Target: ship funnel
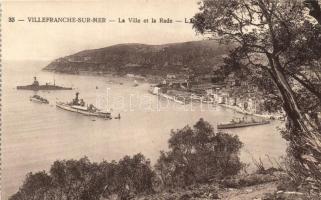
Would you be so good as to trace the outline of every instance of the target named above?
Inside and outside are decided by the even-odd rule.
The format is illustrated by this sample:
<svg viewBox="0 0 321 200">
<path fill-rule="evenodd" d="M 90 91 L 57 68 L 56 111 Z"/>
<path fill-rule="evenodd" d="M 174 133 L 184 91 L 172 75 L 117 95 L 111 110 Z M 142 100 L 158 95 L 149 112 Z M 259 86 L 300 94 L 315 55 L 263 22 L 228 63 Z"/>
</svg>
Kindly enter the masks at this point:
<svg viewBox="0 0 321 200">
<path fill-rule="evenodd" d="M 78 105 L 79 99 L 78 100 L 79 92 L 76 92 L 76 96 L 74 100 L 73 98 L 73 103 L 74 105 Z"/>
<path fill-rule="evenodd" d="M 37 77 L 35 75 L 33 85 L 39 86 L 39 82 L 37 81 Z"/>
</svg>

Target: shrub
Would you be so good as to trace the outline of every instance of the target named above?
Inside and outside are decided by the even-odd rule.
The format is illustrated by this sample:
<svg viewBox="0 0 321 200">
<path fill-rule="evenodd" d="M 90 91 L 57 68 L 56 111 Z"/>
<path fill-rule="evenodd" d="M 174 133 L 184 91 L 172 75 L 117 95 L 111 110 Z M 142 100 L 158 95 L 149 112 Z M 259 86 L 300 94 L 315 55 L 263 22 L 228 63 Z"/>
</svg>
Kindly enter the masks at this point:
<svg viewBox="0 0 321 200">
<path fill-rule="evenodd" d="M 172 131 L 169 141 L 169 152 L 162 152 L 155 167 L 164 184 L 171 187 L 175 186 L 182 187 L 197 183 L 206 183 L 213 179 L 219 180 L 227 176 L 236 175 L 241 170 L 244 165 L 240 161 L 238 154 L 242 144 L 237 136 L 233 136 L 225 133 L 214 133 L 213 127 L 207 122 L 201 119 L 192 127 L 187 126 L 180 130 Z"/>
<path fill-rule="evenodd" d="M 89 200 L 97 200 L 104 196 L 108 196 L 115 193 L 120 199 L 128 199 L 128 195 L 135 194 L 148 193 L 152 192 L 152 179 L 154 175 L 149 162 L 142 154 L 137 154 L 132 157 L 126 156 L 117 163 L 116 161 L 110 162 L 104 161 L 100 163 L 91 163 L 87 157 L 76 160 L 69 160 L 55 161 L 51 167 L 49 176 L 46 172 L 39 172 L 34 174 L 30 173 L 27 175 L 23 185 L 19 189 L 17 193 L 10 197 L 10 200 L 62 200 L 66 199 Z"/>
<path fill-rule="evenodd" d="M 45 199 L 47 195 L 47 191 L 52 187 L 52 180 L 51 178 L 46 172 L 42 171 L 43 172 L 32 173 L 28 173 L 24 182 L 22 186 L 17 193 L 13 195 L 10 199 L 15 200 L 25 200 L 30 199 L 37 200 L 41 200 Z"/>
<path fill-rule="evenodd" d="M 150 161 L 145 159 L 145 158 L 142 154 L 138 154 L 133 156 L 133 158 L 126 156 L 117 163 L 119 164 L 112 164 L 113 166 L 106 162 L 101 166 L 103 167 L 107 183 L 106 186 L 106 194 L 116 194 L 122 199 L 126 199 L 130 196 L 145 193 L 149 193 L 153 192 L 152 185 L 152 180 L 154 176 L 154 172 L 152 170 L 150 165 Z"/>
</svg>

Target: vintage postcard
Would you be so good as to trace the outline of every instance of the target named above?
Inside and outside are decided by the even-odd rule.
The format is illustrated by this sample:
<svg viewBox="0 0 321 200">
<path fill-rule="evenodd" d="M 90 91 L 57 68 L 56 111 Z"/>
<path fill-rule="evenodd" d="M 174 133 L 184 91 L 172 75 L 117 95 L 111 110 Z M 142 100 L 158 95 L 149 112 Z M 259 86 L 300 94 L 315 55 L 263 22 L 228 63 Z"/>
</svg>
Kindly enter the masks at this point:
<svg viewBox="0 0 321 200">
<path fill-rule="evenodd" d="M 97 0 L 90 1 L 80 0 L 37 0 L 33 1 L 3 0 L 1 6 L 1 200 L 99 200 L 116 199 L 157 200 L 224 199 L 228 200 L 321 199 L 321 2 L 317 0 Z"/>
</svg>

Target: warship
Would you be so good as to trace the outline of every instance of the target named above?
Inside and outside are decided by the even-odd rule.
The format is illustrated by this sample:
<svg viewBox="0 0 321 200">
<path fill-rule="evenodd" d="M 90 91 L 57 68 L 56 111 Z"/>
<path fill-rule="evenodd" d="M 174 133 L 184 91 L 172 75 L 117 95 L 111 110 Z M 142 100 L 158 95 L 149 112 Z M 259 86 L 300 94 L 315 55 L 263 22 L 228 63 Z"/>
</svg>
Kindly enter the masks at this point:
<svg viewBox="0 0 321 200">
<path fill-rule="evenodd" d="M 47 83 L 44 85 L 40 85 L 36 77 L 34 77 L 34 81 L 31 85 L 21 86 L 17 86 L 17 89 L 20 90 L 32 90 L 36 91 L 41 90 L 72 90 L 72 88 L 70 87 L 64 87 L 55 85 L 55 82 L 53 85 L 48 83 Z"/>
<path fill-rule="evenodd" d="M 46 99 L 38 95 L 32 95 L 34 96 L 30 97 L 30 101 L 31 101 L 39 103 L 49 104 L 49 101 Z"/>
<path fill-rule="evenodd" d="M 252 121 L 239 120 L 239 121 L 232 120 L 230 123 L 222 124 L 218 124 L 217 127 L 219 129 L 227 129 L 240 128 L 252 126 L 255 126 L 268 124 L 271 122 L 267 120 L 257 121 L 253 119 L 252 120 Z"/>
<path fill-rule="evenodd" d="M 79 94 L 77 91 L 76 96 L 72 101 L 72 102 L 67 103 L 61 102 L 56 102 L 56 107 L 57 107 L 64 110 L 81 114 L 88 116 L 92 116 L 100 118 L 109 119 L 111 119 L 111 112 L 105 111 L 103 111 L 97 108 L 92 104 L 88 105 L 86 105 L 83 99 L 79 99 Z"/>
</svg>

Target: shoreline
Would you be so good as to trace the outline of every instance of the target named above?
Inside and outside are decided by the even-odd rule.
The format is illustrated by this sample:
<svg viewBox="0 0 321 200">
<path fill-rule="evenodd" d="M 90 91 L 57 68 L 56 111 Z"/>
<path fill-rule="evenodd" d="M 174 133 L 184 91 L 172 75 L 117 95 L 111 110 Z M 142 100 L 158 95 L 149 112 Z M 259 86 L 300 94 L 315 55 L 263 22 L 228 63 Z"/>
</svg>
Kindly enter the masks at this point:
<svg viewBox="0 0 321 200">
<path fill-rule="evenodd" d="M 124 78 L 129 79 L 134 79 L 138 81 L 143 81 L 150 84 L 154 84 L 158 83 L 162 80 L 165 78 L 163 77 L 152 75 L 146 75 L 146 76 L 135 74 L 128 73 L 126 74 L 120 74 L 109 72 L 102 72 L 104 73 L 99 72 L 83 71 L 79 73 L 63 72 L 42 68 L 40 71 L 47 72 L 55 73 L 56 74 L 75 75 L 87 76 L 104 77 Z"/>
<path fill-rule="evenodd" d="M 126 74 L 122 75 L 113 73 L 107 73 L 89 72 L 85 72 L 77 74 L 61 72 L 54 71 L 56 70 L 41 69 L 41 71 L 54 73 L 59 74 L 77 75 L 84 76 L 104 77 L 107 78 L 118 78 L 128 80 L 134 80 L 140 83 L 155 84 L 159 83 L 162 79 L 165 79 L 165 77 L 156 76 L 148 75 L 145 77 L 141 75 L 130 74 Z M 263 119 L 275 120 L 284 121 L 285 117 L 279 114 L 257 114 L 246 111 L 236 106 L 233 106 L 224 104 L 220 104 L 214 101 L 211 103 L 199 101 L 201 102 L 190 100 L 194 103 L 198 103 L 202 104 L 203 103 L 215 105 L 218 105 L 224 108 L 226 108 L 234 111 L 240 114 L 252 116 L 257 117 Z M 150 91 L 148 92 L 151 94 L 169 100 L 182 105 L 186 105 L 190 103 L 190 101 L 186 101 L 185 97 L 183 102 L 177 95 L 164 94 L 164 93 L 159 94 L 155 94 Z M 122 82 L 117 83 L 115 82 L 117 84 L 122 84 Z"/>
<path fill-rule="evenodd" d="M 265 119 L 276 120 L 283 121 L 282 119 L 283 117 L 279 115 L 269 114 L 270 115 L 257 114 L 245 111 L 240 108 L 236 106 L 232 106 L 224 104 L 216 104 L 224 108 L 226 108 L 232 110 L 236 112 L 244 115 L 248 115 L 261 118 Z"/>
</svg>

